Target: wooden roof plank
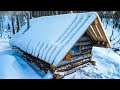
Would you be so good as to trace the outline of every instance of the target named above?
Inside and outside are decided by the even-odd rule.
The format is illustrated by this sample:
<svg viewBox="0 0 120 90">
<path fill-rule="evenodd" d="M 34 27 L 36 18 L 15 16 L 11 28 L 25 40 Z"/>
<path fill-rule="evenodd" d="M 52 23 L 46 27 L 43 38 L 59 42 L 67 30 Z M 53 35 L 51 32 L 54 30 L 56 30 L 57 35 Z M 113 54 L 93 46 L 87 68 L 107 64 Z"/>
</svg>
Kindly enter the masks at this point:
<svg viewBox="0 0 120 90">
<path fill-rule="evenodd" d="M 98 41 L 99 40 L 94 30 L 91 25 L 90 25 L 89 29 L 88 29 L 91 34 L 96 41 Z"/>
<path fill-rule="evenodd" d="M 105 43 L 107 41 L 107 37 L 106 39 L 105 34 L 101 26 L 100 27 L 100 22 L 98 18 L 98 17 L 94 20 L 98 22 L 96 23 L 95 24 L 96 28 L 98 29 L 99 33 Z"/>
<path fill-rule="evenodd" d="M 97 26 L 98 27 L 100 32 L 102 35 L 104 41 L 107 42 L 107 39 L 104 32 L 103 31 L 99 23 Z"/>
<path fill-rule="evenodd" d="M 102 41 L 102 39 L 97 29 L 93 23 L 91 26 L 91 28 L 95 34 L 98 40 L 101 41 Z"/>
<path fill-rule="evenodd" d="M 98 27 L 102 28 L 100 30 L 103 34 L 102 35 L 104 36 L 104 40 L 108 43 L 107 44 L 106 48 L 110 48 L 111 47 L 109 39 L 106 34 L 105 29 L 102 23 L 98 14 L 97 13 L 97 18 L 99 22 Z"/>
<path fill-rule="evenodd" d="M 95 25 L 96 28 L 103 42 L 104 40 L 103 36 L 102 36 L 100 31 L 97 25 Z"/>
<path fill-rule="evenodd" d="M 86 31 L 86 32 L 90 37 L 93 41 L 94 39 L 94 38 L 91 34 L 89 30 Z"/>
</svg>

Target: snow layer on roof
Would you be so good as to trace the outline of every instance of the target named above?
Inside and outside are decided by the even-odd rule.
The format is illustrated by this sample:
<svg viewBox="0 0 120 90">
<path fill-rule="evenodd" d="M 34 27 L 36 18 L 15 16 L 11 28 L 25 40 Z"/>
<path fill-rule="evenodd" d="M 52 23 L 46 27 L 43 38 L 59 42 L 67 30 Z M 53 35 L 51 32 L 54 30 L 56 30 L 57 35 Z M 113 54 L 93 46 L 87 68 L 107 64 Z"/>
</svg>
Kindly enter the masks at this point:
<svg viewBox="0 0 120 90">
<path fill-rule="evenodd" d="M 16 46 L 20 48 L 22 50 L 49 63 L 55 65 L 53 66 L 57 66 L 58 64 L 65 56 L 70 49 L 76 42 L 85 32 L 91 23 L 96 19 L 97 15 L 97 13 L 93 12 L 90 12 L 86 13 L 79 13 L 67 14 L 51 16 L 46 16 L 34 19 L 30 21 L 31 25 L 29 26 L 31 26 L 27 31 L 24 25 L 19 32 L 11 38 L 10 43 L 12 46 Z"/>
</svg>

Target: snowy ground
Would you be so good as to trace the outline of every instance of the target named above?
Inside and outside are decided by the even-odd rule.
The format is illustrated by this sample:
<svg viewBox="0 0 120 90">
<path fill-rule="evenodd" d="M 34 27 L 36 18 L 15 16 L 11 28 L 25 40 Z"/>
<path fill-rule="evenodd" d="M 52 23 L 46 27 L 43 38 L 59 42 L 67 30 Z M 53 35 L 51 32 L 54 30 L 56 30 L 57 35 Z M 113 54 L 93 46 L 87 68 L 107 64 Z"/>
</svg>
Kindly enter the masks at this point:
<svg viewBox="0 0 120 90">
<path fill-rule="evenodd" d="M 11 47 L 8 42 L 10 41 L 7 39 L 0 39 L 0 79 L 39 79 L 41 78 L 28 64 L 23 60 L 19 57 L 18 56 L 14 56 L 13 54 L 15 51 L 11 49 Z"/>
<path fill-rule="evenodd" d="M 96 66 L 94 66 L 90 63 L 87 64 L 87 66 L 86 64 L 84 68 L 82 68 L 74 73 L 63 78 L 66 79 L 70 78 L 75 79 L 120 79 L 120 69 L 119 71 L 120 67 L 120 56 L 119 56 L 111 50 L 109 49 L 107 49 L 95 47 L 93 49 L 93 56 L 92 60 L 96 61 Z"/>
<path fill-rule="evenodd" d="M 37 67 L 32 63 L 30 64 L 28 63 L 22 58 L 18 55 L 16 55 L 17 50 L 16 49 L 12 49 L 12 48 L 9 44 L 9 39 L 0 39 L 0 79 L 50 79 L 52 78 L 52 74 L 48 71 L 48 73 L 47 74 L 42 71 L 40 71 L 38 67 Z"/>
</svg>

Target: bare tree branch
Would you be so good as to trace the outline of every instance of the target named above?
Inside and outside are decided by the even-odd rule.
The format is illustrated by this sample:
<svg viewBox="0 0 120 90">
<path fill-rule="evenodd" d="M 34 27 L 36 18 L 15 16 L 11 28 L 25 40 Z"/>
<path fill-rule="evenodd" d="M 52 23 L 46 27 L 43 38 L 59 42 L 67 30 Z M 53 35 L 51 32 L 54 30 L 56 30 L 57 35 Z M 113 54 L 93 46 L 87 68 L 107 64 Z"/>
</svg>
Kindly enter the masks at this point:
<svg viewBox="0 0 120 90">
<path fill-rule="evenodd" d="M 113 34 L 114 32 L 114 27 L 112 30 L 112 33 L 110 37 L 110 41 L 112 41 Z"/>
<path fill-rule="evenodd" d="M 120 54 L 116 51 L 112 50 L 119 55 L 120 57 Z"/>
<path fill-rule="evenodd" d="M 113 45 L 113 46 L 118 43 L 120 42 L 120 39 L 116 41 Z"/>
<path fill-rule="evenodd" d="M 118 38 L 118 36 L 120 36 L 120 34 L 113 39 L 110 41 L 112 41 Z"/>
</svg>

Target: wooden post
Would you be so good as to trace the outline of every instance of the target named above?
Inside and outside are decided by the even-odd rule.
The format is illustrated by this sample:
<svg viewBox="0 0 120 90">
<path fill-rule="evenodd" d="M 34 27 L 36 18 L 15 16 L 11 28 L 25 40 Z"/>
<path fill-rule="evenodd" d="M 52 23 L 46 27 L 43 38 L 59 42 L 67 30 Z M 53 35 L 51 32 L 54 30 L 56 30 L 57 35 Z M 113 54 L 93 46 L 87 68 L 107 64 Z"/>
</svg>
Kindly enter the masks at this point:
<svg viewBox="0 0 120 90">
<path fill-rule="evenodd" d="M 52 64 L 50 64 L 50 67 L 52 67 Z"/>
<path fill-rule="evenodd" d="M 110 47 L 109 43 L 106 43 L 106 48 L 110 48 Z"/>
<path fill-rule="evenodd" d="M 70 60 L 71 56 L 72 57 L 70 53 L 67 53 L 65 57 L 65 60 Z"/>
<path fill-rule="evenodd" d="M 80 45 L 80 54 L 82 51 L 82 45 Z"/>
<path fill-rule="evenodd" d="M 93 66 L 94 65 L 96 65 L 96 61 L 91 61 L 92 60 L 92 56 L 90 56 L 90 61 Z M 92 54 L 92 48 L 89 50 L 91 50 L 90 54 Z"/>
<path fill-rule="evenodd" d="M 91 47 L 90 51 L 91 49 L 90 54 L 92 54 L 92 48 Z"/>
<path fill-rule="evenodd" d="M 53 72 L 58 69 L 56 68 L 58 67 L 53 67 L 52 63 L 51 65 L 50 63 L 50 71 Z"/>
<path fill-rule="evenodd" d="M 90 58 L 90 62 L 92 58 L 92 57 L 93 56 L 88 57 Z"/>
<path fill-rule="evenodd" d="M 60 75 L 58 74 L 56 74 L 55 78 L 58 79 L 60 79 Z"/>
<path fill-rule="evenodd" d="M 93 64 L 91 65 L 96 65 L 96 61 L 89 61 Z"/>
<path fill-rule="evenodd" d="M 51 63 L 50 66 L 50 71 L 53 72 L 54 72 L 53 69 L 53 67 Z"/>
</svg>

